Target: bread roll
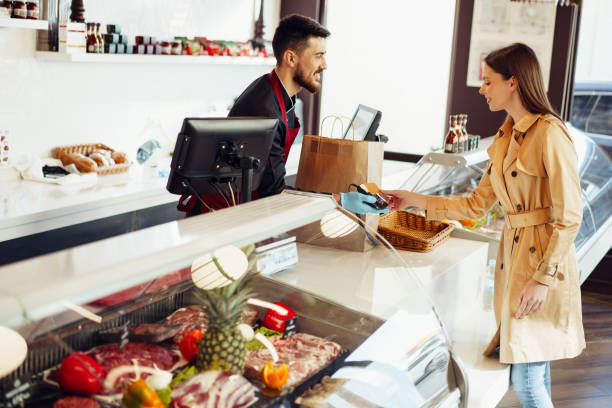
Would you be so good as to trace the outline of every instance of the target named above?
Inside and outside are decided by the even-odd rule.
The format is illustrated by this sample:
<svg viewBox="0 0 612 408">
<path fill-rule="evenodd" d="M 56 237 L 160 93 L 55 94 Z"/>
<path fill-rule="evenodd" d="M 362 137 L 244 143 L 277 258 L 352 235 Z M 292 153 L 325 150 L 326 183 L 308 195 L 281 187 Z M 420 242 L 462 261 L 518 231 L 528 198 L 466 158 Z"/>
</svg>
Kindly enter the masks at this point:
<svg viewBox="0 0 612 408">
<path fill-rule="evenodd" d="M 108 158 L 104 155 L 100 153 L 91 153 L 89 156 L 90 159 L 94 160 L 99 167 L 106 167 L 110 165 Z"/>
<path fill-rule="evenodd" d="M 121 164 L 126 163 L 128 162 L 126 153 L 120 152 L 113 152 L 111 155 L 112 159 L 114 160 L 116 164 Z"/>
<path fill-rule="evenodd" d="M 80 172 L 93 172 L 97 170 L 98 166 L 96 162 L 92 159 L 81 154 L 74 154 L 74 163 L 77 168 Z"/>
<path fill-rule="evenodd" d="M 96 149 L 92 154 L 95 153 L 99 153 L 107 157 L 110 157 L 112 152 L 110 150 L 102 149 Z M 90 155 L 91 157 L 91 153 Z"/>
</svg>

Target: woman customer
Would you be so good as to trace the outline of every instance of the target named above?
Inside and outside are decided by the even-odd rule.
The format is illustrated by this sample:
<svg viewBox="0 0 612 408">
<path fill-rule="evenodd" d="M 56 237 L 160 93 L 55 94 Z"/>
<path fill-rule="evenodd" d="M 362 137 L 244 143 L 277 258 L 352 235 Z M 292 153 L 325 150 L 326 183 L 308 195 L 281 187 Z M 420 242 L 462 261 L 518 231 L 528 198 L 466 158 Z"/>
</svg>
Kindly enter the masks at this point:
<svg viewBox="0 0 612 408">
<path fill-rule="evenodd" d="M 524 407 L 553 407 L 550 392 L 550 361 L 575 357 L 585 348 L 578 269 L 574 241 L 583 215 L 576 154 L 572 140 L 559 116 L 554 112 L 545 93 L 540 67 L 535 54 L 527 45 L 517 43 L 492 52 L 485 59 L 484 80 L 479 93 L 485 97 L 491 111 L 505 110 L 508 115 L 488 150 L 490 162 L 477 188 L 468 197 L 450 198 L 427 196 L 401 190 L 382 191 L 389 196 L 391 210 L 410 206 L 424 209 L 429 220 L 481 218 L 498 200 L 506 211 L 505 223 L 496 263 L 494 296 L 495 314 L 499 329 L 484 353 L 489 356 L 499 347 L 500 362 L 511 364 L 511 383 Z"/>
</svg>

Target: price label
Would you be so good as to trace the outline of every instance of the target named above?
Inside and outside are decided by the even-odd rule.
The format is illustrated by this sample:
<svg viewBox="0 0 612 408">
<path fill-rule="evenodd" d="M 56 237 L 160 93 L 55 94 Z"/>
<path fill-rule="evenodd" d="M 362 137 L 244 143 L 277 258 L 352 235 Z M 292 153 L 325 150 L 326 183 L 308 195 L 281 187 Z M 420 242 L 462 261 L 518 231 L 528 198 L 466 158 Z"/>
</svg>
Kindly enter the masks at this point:
<svg viewBox="0 0 612 408">
<path fill-rule="evenodd" d="M 257 271 L 264 275 L 270 275 L 297 265 L 298 260 L 297 247 L 294 241 L 292 243 L 270 249 L 258 255 L 257 264 Z"/>
</svg>

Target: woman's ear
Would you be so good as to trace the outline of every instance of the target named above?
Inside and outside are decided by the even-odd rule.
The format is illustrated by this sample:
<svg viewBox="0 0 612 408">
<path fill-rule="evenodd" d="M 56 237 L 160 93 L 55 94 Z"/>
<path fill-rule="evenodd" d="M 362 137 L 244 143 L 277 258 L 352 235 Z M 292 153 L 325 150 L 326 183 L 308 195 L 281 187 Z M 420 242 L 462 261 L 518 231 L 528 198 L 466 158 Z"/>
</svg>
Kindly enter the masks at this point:
<svg viewBox="0 0 612 408">
<path fill-rule="evenodd" d="M 509 85 L 512 90 L 516 90 L 518 87 L 518 83 L 517 79 L 513 76 L 509 79 Z"/>
</svg>

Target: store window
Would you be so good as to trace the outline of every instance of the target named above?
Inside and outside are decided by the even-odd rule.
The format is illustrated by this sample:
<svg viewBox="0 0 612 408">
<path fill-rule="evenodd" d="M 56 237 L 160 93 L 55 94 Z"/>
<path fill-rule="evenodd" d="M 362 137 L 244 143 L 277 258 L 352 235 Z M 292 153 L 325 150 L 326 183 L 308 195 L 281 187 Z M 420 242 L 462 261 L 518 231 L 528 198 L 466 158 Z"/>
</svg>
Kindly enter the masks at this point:
<svg viewBox="0 0 612 408">
<path fill-rule="evenodd" d="M 350 119 L 360 103 L 382 111 L 382 118 L 378 132 L 390 138 L 384 150 L 398 152 L 422 154 L 428 152 L 434 147 L 440 147 L 447 121 L 445 117 L 456 0 L 423 1 L 417 2 L 401 0 L 374 1 L 368 0 L 334 0 L 326 2 L 326 25 L 331 32 L 327 45 L 327 64 L 321 96 L 321 120 L 329 115 L 339 115 Z M 322 135 L 330 136 L 332 121 L 328 120 L 321 130 Z M 336 126 L 333 137 L 341 137 L 340 126 Z"/>
</svg>

